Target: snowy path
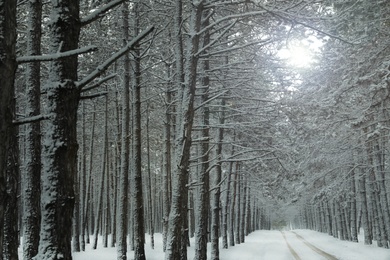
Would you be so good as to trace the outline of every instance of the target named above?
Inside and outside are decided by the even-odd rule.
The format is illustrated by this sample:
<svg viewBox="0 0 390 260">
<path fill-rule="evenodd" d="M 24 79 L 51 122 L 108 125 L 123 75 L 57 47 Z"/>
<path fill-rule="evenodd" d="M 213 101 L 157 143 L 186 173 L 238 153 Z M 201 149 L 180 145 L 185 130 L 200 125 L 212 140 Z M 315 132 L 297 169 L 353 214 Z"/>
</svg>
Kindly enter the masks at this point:
<svg viewBox="0 0 390 260">
<path fill-rule="evenodd" d="M 329 259 L 330 254 L 339 260 L 390 260 L 390 249 L 379 248 L 375 245 L 368 246 L 361 243 L 356 243 L 338 240 L 328 235 L 308 230 L 294 230 L 294 232 L 300 236 L 308 243 L 329 255 L 322 256 L 306 244 L 297 236 L 291 231 L 284 231 L 285 239 L 282 232 L 274 230 L 270 231 L 261 230 L 254 232 L 245 238 L 245 243 L 237 245 L 228 249 L 220 249 L 220 260 L 295 260 L 299 259 L 304 260 L 320 260 Z M 103 248 L 101 244 L 101 240 L 99 240 L 98 250 L 92 250 L 91 245 L 87 245 L 87 252 L 74 253 L 74 260 L 112 260 L 116 259 L 116 248 Z M 159 260 L 164 259 L 164 253 L 162 250 L 162 238 L 161 234 L 156 234 L 155 239 L 155 250 L 150 249 L 149 238 L 147 235 L 146 256 L 147 260 Z M 188 250 L 188 260 L 194 259 L 194 239 L 191 240 L 192 246 Z M 293 256 L 287 245 L 286 239 L 295 252 L 298 258 Z M 132 252 L 129 252 L 128 260 L 132 259 Z M 207 252 L 210 253 L 210 244 Z"/>
<path fill-rule="evenodd" d="M 334 256 L 320 249 L 304 239 L 303 237 L 298 234 L 294 232 L 287 232 L 287 237 L 285 233 L 282 230 L 282 234 L 292 255 L 293 255 L 296 260 L 315 259 L 337 260 L 338 259 Z"/>
</svg>

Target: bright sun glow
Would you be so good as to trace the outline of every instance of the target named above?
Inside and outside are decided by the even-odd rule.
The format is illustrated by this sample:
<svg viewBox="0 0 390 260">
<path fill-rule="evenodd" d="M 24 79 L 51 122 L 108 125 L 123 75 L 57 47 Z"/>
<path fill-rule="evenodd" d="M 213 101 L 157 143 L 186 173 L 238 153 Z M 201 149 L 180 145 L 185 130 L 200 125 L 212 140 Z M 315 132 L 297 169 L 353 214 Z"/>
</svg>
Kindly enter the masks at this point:
<svg viewBox="0 0 390 260">
<path fill-rule="evenodd" d="M 309 67 L 313 64 L 315 60 L 315 56 L 318 52 L 323 43 L 319 40 L 315 38 L 313 39 L 309 39 L 298 42 L 297 41 L 291 42 L 285 47 L 278 51 L 278 56 L 282 59 L 286 61 L 289 65 L 300 68 Z"/>
</svg>

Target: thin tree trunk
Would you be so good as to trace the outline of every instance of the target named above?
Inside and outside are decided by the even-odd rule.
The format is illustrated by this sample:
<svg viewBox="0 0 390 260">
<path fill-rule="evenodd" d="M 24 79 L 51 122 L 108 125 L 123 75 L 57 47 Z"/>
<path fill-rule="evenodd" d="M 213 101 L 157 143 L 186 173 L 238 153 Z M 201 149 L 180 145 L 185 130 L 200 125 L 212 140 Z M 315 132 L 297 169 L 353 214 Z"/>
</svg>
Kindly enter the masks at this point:
<svg viewBox="0 0 390 260">
<path fill-rule="evenodd" d="M 241 219 L 241 198 L 242 182 L 242 176 L 237 170 L 236 175 L 237 173 L 236 179 L 237 177 L 236 182 L 237 187 L 236 190 L 236 196 L 235 196 L 237 208 L 235 213 L 236 217 L 235 222 L 235 238 L 236 244 L 240 244 L 241 242 L 240 235 L 241 227 L 240 229 Z"/>
<path fill-rule="evenodd" d="M 139 46 L 136 46 L 134 53 L 133 69 L 134 89 L 134 156 L 133 154 L 134 162 L 134 170 L 133 191 L 134 207 L 133 211 L 134 217 L 134 260 L 145 260 L 145 251 L 144 247 L 145 239 L 144 216 L 142 181 L 142 166 L 141 157 L 142 153 L 141 146 L 142 141 L 141 132 L 141 60 Z M 138 35 L 140 23 L 140 8 L 141 3 L 137 1 L 134 4 L 134 12 L 135 20 L 134 29 L 135 35 Z"/>
<path fill-rule="evenodd" d="M 247 186 L 246 175 L 241 175 L 242 183 L 242 194 L 241 211 L 241 215 L 240 220 L 241 218 L 241 223 L 239 224 L 240 228 L 240 243 L 244 243 L 245 241 L 245 228 L 246 214 L 247 196 Z"/>
<path fill-rule="evenodd" d="M 128 212 L 128 183 L 129 161 L 129 153 L 130 149 L 129 145 L 130 137 L 130 131 L 129 127 L 130 119 L 130 100 L 129 96 L 130 78 L 130 60 L 128 54 L 124 55 L 123 67 L 124 71 L 123 82 L 123 94 L 122 115 L 123 119 L 122 126 L 121 163 L 121 169 L 118 188 L 119 188 L 118 218 L 118 224 L 117 228 L 118 232 L 117 241 L 117 260 L 127 260 L 127 244 L 128 220 L 127 216 Z M 128 17 L 129 19 L 128 3 L 126 2 L 122 4 L 122 23 L 123 45 L 126 45 L 129 38 L 129 24 Z"/>
<path fill-rule="evenodd" d="M 351 216 L 350 220 L 351 226 L 351 238 L 353 242 L 358 242 L 357 216 L 356 201 L 356 187 L 355 176 L 355 172 L 356 171 L 352 170 L 351 175 L 351 197 L 350 195 L 351 203 Z"/>
<path fill-rule="evenodd" d="M 108 123 L 107 112 L 108 114 L 107 100 L 106 101 L 105 122 L 105 128 L 103 145 L 102 156 L 102 161 L 100 181 L 99 189 L 97 191 L 98 197 L 96 214 L 94 238 L 93 249 L 96 249 L 99 235 L 101 228 L 101 224 L 103 217 L 103 204 L 104 186 L 106 175 L 107 154 L 108 146 L 107 148 L 108 142 L 108 129 L 107 125 Z M 107 99 L 107 95 L 106 98 Z"/>
<path fill-rule="evenodd" d="M 235 175 L 234 176 L 233 193 L 231 199 L 230 218 L 230 225 L 229 242 L 229 246 L 234 246 L 235 244 L 235 238 L 234 240 L 235 234 L 234 230 L 235 224 L 235 219 L 236 221 L 235 214 L 235 208 L 237 192 L 238 173 L 239 169 L 239 164 L 240 163 L 236 162 L 234 174 L 233 172 L 231 173 Z"/>
<path fill-rule="evenodd" d="M 169 85 L 166 91 L 166 100 L 167 104 L 165 113 L 164 134 L 164 144 L 163 151 L 164 149 L 163 164 L 163 177 L 162 181 L 163 189 L 163 220 L 162 218 L 163 224 L 163 250 L 165 253 L 166 247 L 167 238 L 168 230 L 168 222 L 170 207 L 170 201 L 171 195 L 169 185 L 170 181 L 171 171 L 171 114 L 170 116 L 171 108 L 172 103 L 171 92 Z M 169 68 L 167 68 L 168 72 L 169 77 Z"/>
<path fill-rule="evenodd" d="M 198 201 L 197 206 L 198 219 L 196 223 L 195 240 L 195 260 L 207 260 L 208 225 L 210 200 L 209 191 L 210 187 L 209 166 L 209 140 L 210 136 L 209 121 L 209 109 L 207 105 L 202 105 L 200 113 L 202 117 L 201 121 L 202 125 L 201 137 L 203 141 L 200 145 L 200 164 L 201 162 L 200 170 L 198 174 L 198 181 L 199 185 L 198 194 Z M 203 75 L 201 82 L 202 82 L 201 104 L 208 102 L 208 94 L 210 81 L 208 75 Z M 209 69 L 209 61 L 206 59 L 203 63 L 203 73 L 205 74 Z M 208 33 L 206 33 L 203 44 L 206 45 L 209 43 L 210 37 Z M 206 27 L 208 23 L 208 18 L 204 23 Z"/>
<path fill-rule="evenodd" d="M 146 125 L 146 129 L 147 139 L 146 137 L 147 145 L 147 161 L 148 181 L 148 199 L 149 219 L 149 232 L 150 238 L 151 248 L 154 249 L 154 222 L 153 224 L 154 214 L 153 203 L 152 190 L 154 190 L 152 186 L 151 170 L 150 153 L 151 153 L 150 148 L 150 143 L 149 122 L 149 107 L 148 105 L 147 112 Z"/>
<path fill-rule="evenodd" d="M 81 237 L 80 246 L 81 251 L 85 251 L 85 223 L 86 219 L 85 218 L 86 214 L 85 210 L 87 193 L 87 181 L 86 174 L 87 176 L 86 161 L 86 134 L 85 130 L 86 126 L 85 113 L 85 103 L 82 103 L 82 137 L 82 141 L 81 148 L 82 146 L 81 163 L 81 171 L 80 175 L 81 179 L 80 202 L 80 239 Z"/>
</svg>

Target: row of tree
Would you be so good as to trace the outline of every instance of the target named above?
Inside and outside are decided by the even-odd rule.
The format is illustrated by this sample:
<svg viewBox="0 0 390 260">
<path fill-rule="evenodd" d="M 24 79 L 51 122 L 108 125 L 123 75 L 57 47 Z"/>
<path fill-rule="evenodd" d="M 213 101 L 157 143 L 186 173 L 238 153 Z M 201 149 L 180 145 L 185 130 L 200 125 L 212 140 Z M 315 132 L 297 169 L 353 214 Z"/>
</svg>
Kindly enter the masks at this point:
<svg viewBox="0 0 390 260">
<path fill-rule="evenodd" d="M 299 184 L 300 196 L 305 199 L 298 204 L 301 210 L 294 222 L 299 226 L 325 232 L 341 239 L 357 242 L 359 231 L 364 231 L 364 242 L 371 245 L 375 239 L 378 246 L 388 248 L 390 240 L 389 189 L 389 127 L 390 50 L 389 47 L 390 39 L 388 31 L 390 24 L 390 5 L 386 2 L 371 3 L 366 1 L 358 1 L 351 11 L 340 17 L 343 22 L 335 25 L 343 37 L 353 39 L 346 48 L 333 41 L 326 43 L 322 56 L 322 64 L 328 64 L 327 68 L 320 68 L 310 76 L 317 81 L 315 85 L 305 89 L 299 99 L 304 102 L 300 107 L 304 113 L 297 116 L 306 116 L 304 141 L 308 144 L 305 148 L 308 159 L 300 167 L 306 177 L 305 181 Z M 343 8 L 347 3 L 337 3 L 334 8 Z M 313 94 L 318 98 L 312 101 Z"/>
</svg>

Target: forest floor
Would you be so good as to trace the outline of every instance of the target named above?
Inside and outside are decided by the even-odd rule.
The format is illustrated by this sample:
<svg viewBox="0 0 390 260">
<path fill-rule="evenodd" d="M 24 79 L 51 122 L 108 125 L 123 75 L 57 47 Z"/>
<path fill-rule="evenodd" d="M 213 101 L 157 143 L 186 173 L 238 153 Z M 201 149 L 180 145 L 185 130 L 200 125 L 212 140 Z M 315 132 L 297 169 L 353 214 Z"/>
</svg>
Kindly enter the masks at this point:
<svg viewBox="0 0 390 260">
<path fill-rule="evenodd" d="M 274 230 L 268 231 L 263 230 L 259 231 L 255 231 L 245 238 L 245 243 L 239 244 L 228 249 L 220 249 L 220 260 L 320 260 L 324 259 L 331 260 L 390 260 L 390 249 L 378 248 L 375 244 L 368 246 L 363 244 L 363 242 L 356 243 L 345 241 L 341 241 L 325 234 L 309 230 L 304 230 L 282 231 Z M 85 252 L 75 253 L 73 255 L 74 260 L 116 260 L 116 249 L 111 247 L 107 248 L 102 248 L 101 239 L 96 250 L 92 250 L 91 245 L 88 244 Z M 150 237 L 147 235 L 146 254 L 147 260 L 160 260 L 164 259 L 164 253 L 162 250 L 162 238 L 161 234 L 155 234 L 155 250 L 151 249 L 150 244 Z M 191 246 L 188 251 L 188 260 L 194 259 L 194 247 Z M 128 255 L 128 259 L 133 259 L 131 250 Z M 363 241 L 362 234 L 358 238 Z M 192 244 L 193 246 L 195 240 L 191 239 Z M 210 246 L 207 253 L 210 254 Z"/>
</svg>

